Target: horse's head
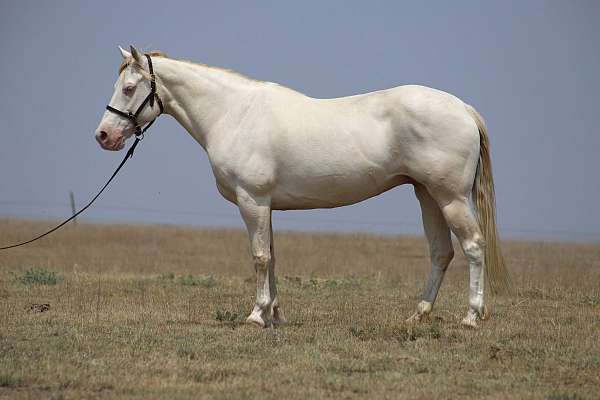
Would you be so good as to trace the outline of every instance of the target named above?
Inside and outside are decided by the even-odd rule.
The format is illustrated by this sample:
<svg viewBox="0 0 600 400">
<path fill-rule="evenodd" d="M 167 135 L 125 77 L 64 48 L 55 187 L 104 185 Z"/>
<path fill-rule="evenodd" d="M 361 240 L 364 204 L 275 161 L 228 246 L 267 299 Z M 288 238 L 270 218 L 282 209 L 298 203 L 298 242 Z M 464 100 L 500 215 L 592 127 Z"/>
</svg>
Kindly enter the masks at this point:
<svg viewBox="0 0 600 400">
<path fill-rule="evenodd" d="M 131 46 L 129 52 L 119 47 L 123 59 L 118 80 L 114 85 L 115 90 L 105 113 L 95 133 L 96 139 L 103 149 L 117 151 L 123 148 L 127 139 L 136 133 L 140 133 L 140 128 L 145 124 L 155 119 L 162 111 L 162 105 L 152 86 L 152 69 L 149 58 Z"/>
</svg>

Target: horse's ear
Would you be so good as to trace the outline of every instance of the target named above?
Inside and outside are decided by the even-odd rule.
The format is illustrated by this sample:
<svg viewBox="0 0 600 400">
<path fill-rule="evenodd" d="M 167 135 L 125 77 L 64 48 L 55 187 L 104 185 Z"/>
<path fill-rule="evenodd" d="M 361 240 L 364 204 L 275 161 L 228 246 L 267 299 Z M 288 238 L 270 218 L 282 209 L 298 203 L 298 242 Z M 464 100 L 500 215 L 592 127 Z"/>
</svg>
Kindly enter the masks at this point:
<svg viewBox="0 0 600 400">
<path fill-rule="evenodd" d="M 132 45 L 130 47 L 131 54 L 136 63 L 140 66 L 144 66 L 144 58 L 142 54 Z"/>
<path fill-rule="evenodd" d="M 122 56 L 125 60 L 131 57 L 132 55 L 120 46 L 118 46 L 120 52 Z"/>
</svg>

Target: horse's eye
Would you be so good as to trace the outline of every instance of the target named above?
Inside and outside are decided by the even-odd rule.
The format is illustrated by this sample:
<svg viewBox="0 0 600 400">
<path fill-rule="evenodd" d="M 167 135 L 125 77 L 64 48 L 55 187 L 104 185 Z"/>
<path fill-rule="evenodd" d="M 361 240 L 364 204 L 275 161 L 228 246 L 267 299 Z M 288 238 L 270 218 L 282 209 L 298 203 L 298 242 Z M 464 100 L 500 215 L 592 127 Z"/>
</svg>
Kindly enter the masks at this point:
<svg viewBox="0 0 600 400">
<path fill-rule="evenodd" d="M 135 86 L 127 86 L 123 88 L 123 93 L 128 96 L 130 96 L 134 93 L 135 89 Z"/>
</svg>

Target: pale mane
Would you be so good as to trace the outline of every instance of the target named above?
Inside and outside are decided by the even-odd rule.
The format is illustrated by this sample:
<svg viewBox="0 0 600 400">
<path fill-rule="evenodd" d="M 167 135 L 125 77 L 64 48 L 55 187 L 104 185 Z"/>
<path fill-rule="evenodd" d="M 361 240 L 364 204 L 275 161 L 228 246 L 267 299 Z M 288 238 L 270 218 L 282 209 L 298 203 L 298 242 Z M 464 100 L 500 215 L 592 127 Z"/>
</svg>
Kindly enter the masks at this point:
<svg viewBox="0 0 600 400">
<path fill-rule="evenodd" d="M 226 68 L 217 67 L 209 65 L 188 60 L 182 60 L 172 59 L 173 60 L 211 69 L 228 73 L 250 81 L 262 82 L 262 81 L 254 79 L 236 71 Z M 119 75 L 127 68 L 132 65 L 135 67 L 135 62 L 132 58 L 128 58 L 122 62 L 119 68 Z M 158 50 L 153 50 L 144 53 L 152 57 L 158 57 L 167 58 L 171 59 L 163 52 Z M 143 73 L 144 77 L 147 75 Z M 146 77 L 149 78 L 149 76 Z"/>
</svg>

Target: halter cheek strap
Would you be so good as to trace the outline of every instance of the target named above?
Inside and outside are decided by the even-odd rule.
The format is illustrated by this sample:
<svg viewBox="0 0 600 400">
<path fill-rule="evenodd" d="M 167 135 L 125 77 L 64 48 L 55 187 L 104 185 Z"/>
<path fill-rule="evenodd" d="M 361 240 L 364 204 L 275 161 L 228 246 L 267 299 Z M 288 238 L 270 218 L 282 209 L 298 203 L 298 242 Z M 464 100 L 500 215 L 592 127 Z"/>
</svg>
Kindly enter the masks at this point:
<svg viewBox="0 0 600 400">
<path fill-rule="evenodd" d="M 151 91 L 146 97 L 134 113 L 130 111 L 126 112 L 119 110 L 109 105 L 105 106 L 107 110 L 131 121 L 135 128 L 135 136 L 139 138 L 143 137 L 144 132 L 153 124 L 156 119 L 151 120 L 144 128 L 138 123 L 137 118 L 148 103 L 153 108 L 155 99 L 160 109 L 159 115 L 163 113 L 164 111 L 163 103 L 157 93 L 156 88 L 156 78 L 153 70 L 153 66 L 151 58 L 147 53 L 145 56 L 147 58 L 151 80 Z"/>
</svg>

